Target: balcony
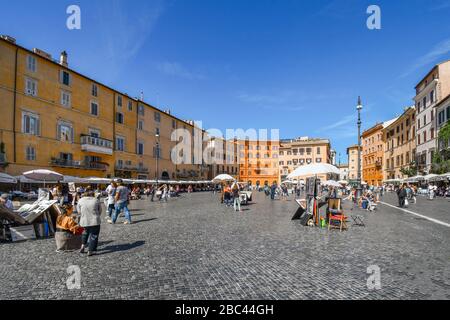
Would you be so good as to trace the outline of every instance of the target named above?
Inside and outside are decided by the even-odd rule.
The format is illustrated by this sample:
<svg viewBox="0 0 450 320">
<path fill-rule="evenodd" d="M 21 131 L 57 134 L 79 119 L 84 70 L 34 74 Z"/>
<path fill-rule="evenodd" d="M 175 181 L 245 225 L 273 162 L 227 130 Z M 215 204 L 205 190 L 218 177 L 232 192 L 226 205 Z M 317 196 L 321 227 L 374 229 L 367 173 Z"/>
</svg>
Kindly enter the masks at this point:
<svg viewBox="0 0 450 320">
<path fill-rule="evenodd" d="M 51 165 L 57 167 L 76 168 L 80 169 L 97 170 L 105 171 L 106 170 L 108 165 L 104 163 L 96 162 L 90 162 L 78 161 L 63 159 L 56 158 L 52 158 L 50 162 Z"/>
<path fill-rule="evenodd" d="M 116 165 L 115 168 L 116 171 L 131 171 L 141 173 L 149 173 L 149 169 L 144 167 L 138 167 L 128 166 L 124 166 Z"/>
<path fill-rule="evenodd" d="M 105 139 L 91 136 L 89 135 L 81 135 L 81 148 L 84 152 L 85 151 L 104 154 L 111 155 L 113 154 L 113 142 L 110 140 Z"/>
<path fill-rule="evenodd" d="M 381 168 L 382 166 L 382 165 L 381 161 L 375 161 L 375 165 L 377 168 Z"/>
</svg>

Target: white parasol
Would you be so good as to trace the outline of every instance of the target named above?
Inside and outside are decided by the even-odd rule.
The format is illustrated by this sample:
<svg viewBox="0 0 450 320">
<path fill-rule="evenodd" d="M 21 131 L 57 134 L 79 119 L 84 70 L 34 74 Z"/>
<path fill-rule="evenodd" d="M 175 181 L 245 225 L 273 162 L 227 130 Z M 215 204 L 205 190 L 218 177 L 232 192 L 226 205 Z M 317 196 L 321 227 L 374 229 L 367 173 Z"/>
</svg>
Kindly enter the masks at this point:
<svg viewBox="0 0 450 320">
<path fill-rule="evenodd" d="M 0 173 L 0 183 L 10 184 L 14 184 L 17 183 L 17 179 L 16 178 L 5 173 Z"/>
<path fill-rule="evenodd" d="M 231 176 L 227 174 L 221 174 L 217 176 L 211 181 L 216 182 L 220 182 L 235 181 L 235 179 Z"/>
<path fill-rule="evenodd" d="M 56 172 L 50 170 L 44 169 L 36 169 L 38 170 L 34 170 L 28 171 L 23 173 L 23 176 L 29 179 L 40 181 L 44 181 L 44 189 L 45 187 L 45 183 L 48 182 L 54 182 L 63 181 L 64 177 L 64 176 Z"/>
<path fill-rule="evenodd" d="M 340 174 L 340 170 L 336 167 L 330 164 L 322 163 L 314 163 L 316 164 L 311 164 L 304 166 L 300 166 L 287 176 L 287 179 L 291 179 L 301 177 L 307 176 L 311 176 L 323 174 Z"/>
</svg>

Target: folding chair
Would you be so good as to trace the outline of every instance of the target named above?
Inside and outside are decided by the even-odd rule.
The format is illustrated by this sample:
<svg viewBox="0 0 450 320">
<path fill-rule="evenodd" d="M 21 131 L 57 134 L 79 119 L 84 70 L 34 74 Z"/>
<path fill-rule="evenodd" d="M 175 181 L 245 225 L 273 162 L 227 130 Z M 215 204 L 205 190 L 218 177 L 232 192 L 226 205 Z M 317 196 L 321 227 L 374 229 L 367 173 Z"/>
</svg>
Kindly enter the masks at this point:
<svg viewBox="0 0 450 320">
<path fill-rule="evenodd" d="M 341 199 L 337 198 L 333 199 L 332 198 L 328 199 L 328 210 L 327 208 L 329 220 L 328 223 L 328 231 L 332 228 L 338 228 L 342 232 L 343 229 L 347 229 L 347 225 L 346 222 L 347 218 L 344 214 L 341 205 Z"/>
</svg>

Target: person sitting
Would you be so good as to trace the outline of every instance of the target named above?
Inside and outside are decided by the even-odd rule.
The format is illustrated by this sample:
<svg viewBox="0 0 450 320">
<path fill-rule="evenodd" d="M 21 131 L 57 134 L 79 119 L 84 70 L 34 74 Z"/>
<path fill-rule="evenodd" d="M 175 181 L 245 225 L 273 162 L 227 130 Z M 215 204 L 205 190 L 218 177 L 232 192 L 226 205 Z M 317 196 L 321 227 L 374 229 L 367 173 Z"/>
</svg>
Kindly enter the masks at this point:
<svg viewBox="0 0 450 320">
<path fill-rule="evenodd" d="M 60 208 L 60 215 L 58 215 L 56 222 L 56 228 L 55 237 L 57 249 L 57 252 L 77 250 L 81 245 L 81 235 L 84 229 L 78 225 L 72 215 L 73 211 L 73 207 L 71 203 L 64 203 Z"/>
<path fill-rule="evenodd" d="M 2 194 L 0 200 L 0 204 L 2 204 L 7 208 L 11 210 L 15 209 L 14 208 L 12 201 L 9 199 L 9 195 L 5 193 L 6 194 Z"/>
</svg>

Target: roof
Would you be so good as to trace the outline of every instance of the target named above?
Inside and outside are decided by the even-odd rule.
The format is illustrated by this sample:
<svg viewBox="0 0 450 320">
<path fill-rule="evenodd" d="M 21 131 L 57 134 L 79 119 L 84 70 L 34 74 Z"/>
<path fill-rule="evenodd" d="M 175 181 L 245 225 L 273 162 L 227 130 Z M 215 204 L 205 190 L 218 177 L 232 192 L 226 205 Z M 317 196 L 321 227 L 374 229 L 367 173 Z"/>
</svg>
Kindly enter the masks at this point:
<svg viewBox="0 0 450 320">
<path fill-rule="evenodd" d="M 124 96 L 138 103 L 142 103 L 149 107 L 166 115 L 174 119 L 184 123 L 192 127 L 195 127 L 185 120 L 183 120 L 156 107 L 144 101 L 137 98 L 132 97 L 125 93 L 119 91 L 105 84 L 91 78 L 77 71 L 66 66 L 62 65 L 55 60 L 46 58 L 16 43 L 12 42 L 0 37 L 0 41 L 21 49 L 28 53 L 41 58 L 59 67 L 67 70 L 77 75 L 93 82 L 99 84 L 108 89 L 114 92 Z"/>
<path fill-rule="evenodd" d="M 415 87 L 416 90 L 418 86 L 437 68 L 441 65 L 445 63 L 450 62 L 450 58 L 449 60 L 446 60 L 439 63 L 434 66 L 423 78 L 419 81 Z"/>
<path fill-rule="evenodd" d="M 390 120 L 383 123 L 383 128 L 386 128 L 387 127 L 396 121 L 399 117 L 397 117 L 395 118 Z"/>
</svg>

